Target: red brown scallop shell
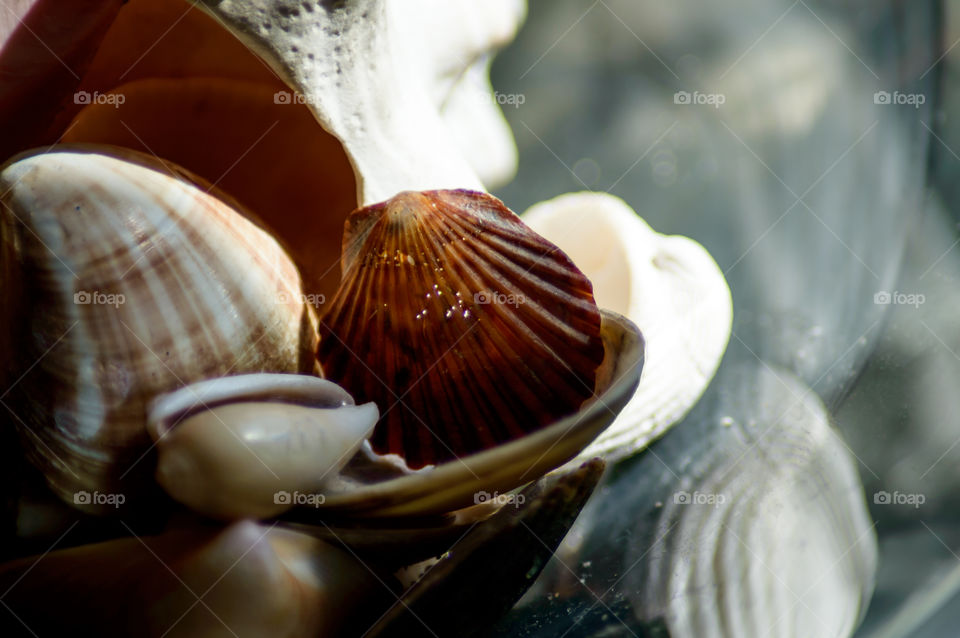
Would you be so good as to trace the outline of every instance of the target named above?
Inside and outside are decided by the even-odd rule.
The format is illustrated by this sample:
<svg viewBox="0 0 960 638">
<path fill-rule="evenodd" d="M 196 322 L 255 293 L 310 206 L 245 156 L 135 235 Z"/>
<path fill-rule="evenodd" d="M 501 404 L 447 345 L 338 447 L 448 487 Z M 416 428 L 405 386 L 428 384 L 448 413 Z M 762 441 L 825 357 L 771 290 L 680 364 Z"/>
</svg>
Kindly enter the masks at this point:
<svg viewBox="0 0 960 638">
<path fill-rule="evenodd" d="M 382 416 L 370 441 L 377 453 L 397 453 L 414 469 L 470 454 L 521 437 L 573 412 L 594 395 L 597 369 L 605 356 L 600 334 L 601 319 L 589 281 L 563 252 L 525 226 L 501 201 L 487 194 L 463 189 L 400 193 L 388 201 L 353 211 L 346 223 L 342 256 L 343 281 L 322 320 L 318 356 L 328 377 L 351 392 L 358 402 L 376 401 Z"/>
</svg>

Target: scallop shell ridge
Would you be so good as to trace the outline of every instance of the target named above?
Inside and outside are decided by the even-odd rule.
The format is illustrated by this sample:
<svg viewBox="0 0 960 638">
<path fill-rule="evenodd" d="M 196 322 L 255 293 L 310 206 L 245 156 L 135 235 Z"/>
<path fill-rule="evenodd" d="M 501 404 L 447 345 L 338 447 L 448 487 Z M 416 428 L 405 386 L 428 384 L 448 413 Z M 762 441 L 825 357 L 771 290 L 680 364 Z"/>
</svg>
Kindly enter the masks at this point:
<svg viewBox="0 0 960 638">
<path fill-rule="evenodd" d="M 557 247 L 535 234 L 495 197 L 467 190 L 402 192 L 391 200 L 355 211 L 347 220 L 342 265 L 344 277 L 340 290 L 322 320 L 319 357 L 329 377 L 344 386 L 360 401 L 377 400 L 383 415 L 371 441 L 376 451 L 399 453 L 414 468 L 478 451 L 518 438 L 576 410 L 594 394 L 596 371 L 605 356 L 600 335 L 600 317 L 589 281 Z"/>
</svg>

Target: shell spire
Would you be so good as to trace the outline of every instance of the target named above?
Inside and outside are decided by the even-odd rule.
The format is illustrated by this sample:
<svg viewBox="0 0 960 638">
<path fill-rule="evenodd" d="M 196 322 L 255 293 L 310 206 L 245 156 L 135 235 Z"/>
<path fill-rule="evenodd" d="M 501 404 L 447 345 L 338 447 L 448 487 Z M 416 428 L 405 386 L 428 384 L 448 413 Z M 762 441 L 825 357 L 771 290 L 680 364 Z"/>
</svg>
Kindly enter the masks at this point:
<svg viewBox="0 0 960 638">
<path fill-rule="evenodd" d="M 590 282 L 561 250 L 526 227 L 498 198 L 465 189 L 400 193 L 388 201 L 353 211 L 346 223 L 342 260 L 343 282 L 322 320 L 318 356 L 329 378 L 345 387 L 360 402 L 377 401 L 383 414 L 371 439 L 374 451 L 401 455 L 411 467 L 420 467 L 477 452 L 525 435 L 575 411 L 594 395 L 597 369 L 604 359 L 600 317 Z"/>
</svg>

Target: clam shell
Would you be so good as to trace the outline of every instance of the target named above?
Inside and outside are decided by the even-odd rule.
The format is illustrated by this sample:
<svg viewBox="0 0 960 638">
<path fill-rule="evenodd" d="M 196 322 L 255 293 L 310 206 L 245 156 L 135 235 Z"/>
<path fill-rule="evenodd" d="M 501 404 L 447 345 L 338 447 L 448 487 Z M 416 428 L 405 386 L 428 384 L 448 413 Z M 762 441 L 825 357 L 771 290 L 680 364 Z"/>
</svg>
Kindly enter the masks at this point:
<svg viewBox="0 0 960 638">
<path fill-rule="evenodd" d="M 331 382 L 307 375 L 251 374 L 201 381 L 156 399 L 149 408 L 147 428 L 156 443 L 158 455 L 156 479 L 171 497 L 200 513 L 220 519 L 261 518 L 272 516 L 291 508 L 301 493 L 314 500 L 322 496 L 322 487 L 346 464 L 371 432 L 379 415 L 375 404 L 356 406 L 348 394 Z"/>
<path fill-rule="evenodd" d="M 78 491 L 123 491 L 129 504 L 140 478 L 148 478 L 151 462 L 140 462 L 150 443 L 144 424 L 147 401 L 155 396 L 199 379 L 241 372 L 314 372 L 315 319 L 303 302 L 298 272 L 279 244 L 214 193 L 204 191 L 186 171 L 140 154 L 107 147 L 57 147 L 54 151 L 17 157 L 0 171 L 3 263 L 16 268 L 16 285 L 22 292 L 16 317 L 5 311 L 3 333 L 14 335 L 14 386 L 3 399 L 11 409 L 29 459 L 43 471 L 54 490 L 72 504 Z M 16 289 L 3 284 L 5 309 Z"/>
<path fill-rule="evenodd" d="M 318 356 L 328 376 L 362 401 L 376 401 L 384 413 L 371 439 L 375 452 L 399 454 L 414 469 L 456 458 L 514 440 L 571 414 L 595 393 L 596 371 L 604 357 L 599 314 L 590 283 L 563 252 L 528 229 L 517 216 L 491 195 L 465 190 L 401 193 L 384 203 L 356 210 L 347 220 L 343 252 L 344 281 L 323 317 Z"/>
<path fill-rule="evenodd" d="M 636 394 L 612 425 L 580 457 L 599 455 L 615 462 L 635 453 L 683 418 L 704 392 L 717 370 L 731 334 L 733 308 L 730 292 L 722 272 L 708 252 L 690 238 L 657 234 L 624 201 L 604 193 L 574 193 L 536 204 L 522 215 L 524 222 L 565 251 L 592 281 L 598 305 L 622 313 L 636 323 L 648 341 L 644 372 Z"/>
<path fill-rule="evenodd" d="M 507 492 L 533 480 L 571 459 L 609 425 L 633 394 L 639 379 L 643 362 L 643 339 L 636 327 L 624 317 L 604 311 L 601 335 L 606 355 L 597 375 L 597 395 L 579 411 L 521 438 L 484 451 L 394 478 L 373 480 L 352 472 L 354 464 L 349 464 L 343 469 L 342 483 L 329 485 L 325 490 L 326 498 L 320 509 L 358 517 L 397 517 L 442 514 L 483 501 L 483 493 Z"/>
</svg>

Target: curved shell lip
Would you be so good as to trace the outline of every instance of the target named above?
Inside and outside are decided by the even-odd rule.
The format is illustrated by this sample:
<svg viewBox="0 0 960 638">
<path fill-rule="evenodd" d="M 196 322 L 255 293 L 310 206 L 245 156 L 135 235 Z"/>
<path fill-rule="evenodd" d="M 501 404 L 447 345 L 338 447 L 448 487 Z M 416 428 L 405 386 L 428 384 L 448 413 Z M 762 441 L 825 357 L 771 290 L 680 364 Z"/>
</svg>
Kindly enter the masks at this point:
<svg viewBox="0 0 960 638">
<path fill-rule="evenodd" d="M 351 395 L 338 385 L 328 380 L 307 375 L 280 373 L 252 373 L 210 379 L 194 383 L 154 399 L 148 407 L 147 416 L 147 429 L 154 441 L 161 438 L 181 421 L 200 412 L 231 403 L 250 402 L 290 403 L 321 408 L 332 408 L 355 404 Z"/>
<path fill-rule="evenodd" d="M 602 322 L 601 333 L 606 354 L 597 375 L 596 392 L 578 411 L 540 430 L 514 441 L 407 475 L 368 485 L 349 485 L 338 491 L 328 491 L 321 509 L 361 517 L 400 517 L 439 514 L 475 504 L 480 493 L 512 490 L 562 465 L 573 458 L 608 426 L 631 398 L 639 382 L 644 359 L 644 341 L 641 332 L 629 319 L 611 311 L 601 310 Z M 521 472 L 516 471 L 518 462 L 528 466 Z"/>
</svg>

